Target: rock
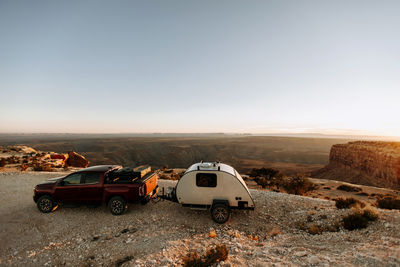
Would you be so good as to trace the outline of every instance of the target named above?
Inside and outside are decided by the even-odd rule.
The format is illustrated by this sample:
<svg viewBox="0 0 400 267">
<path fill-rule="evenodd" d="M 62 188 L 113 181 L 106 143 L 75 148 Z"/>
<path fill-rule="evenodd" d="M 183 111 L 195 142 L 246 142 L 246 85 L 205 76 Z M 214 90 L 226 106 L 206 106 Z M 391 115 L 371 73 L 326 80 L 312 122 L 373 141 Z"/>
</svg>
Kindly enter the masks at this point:
<svg viewBox="0 0 400 267">
<path fill-rule="evenodd" d="M 309 254 L 308 253 L 307 251 L 299 251 L 295 253 L 294 252 L 294 256 L 299 257 L 303 257 Z"/>
<path fill-rule="evenodd" d="M 68 159 L 66 160 L 66 164 L 67 166 L 76 167 L 80 167 L 85 168 L 89 165 L 89 161 L 87 160 L 81 155 L 73 151 L 69 151 L 68 154 Z"/>
<path fill-rule="evenodd" d="M 215 231 L 213 230 L 212 229 L 209 233 L 209 237 L 211 238 L 215 238 L 217 235 Z"/>
<path fill-rule="evenodd" d="M 308 262 L 313 265 L 315 265 L 319 263 L 320 261 L 320 259 L 316 256 L 312 256 L 308 258 Z"/>
<path fill-rule="evenodd" d="M 67 159 L 67 155 L 63 154 L 51 154 L 50 157 L 52 159 L 60 159 L 65 160 Z"/>
</svg>

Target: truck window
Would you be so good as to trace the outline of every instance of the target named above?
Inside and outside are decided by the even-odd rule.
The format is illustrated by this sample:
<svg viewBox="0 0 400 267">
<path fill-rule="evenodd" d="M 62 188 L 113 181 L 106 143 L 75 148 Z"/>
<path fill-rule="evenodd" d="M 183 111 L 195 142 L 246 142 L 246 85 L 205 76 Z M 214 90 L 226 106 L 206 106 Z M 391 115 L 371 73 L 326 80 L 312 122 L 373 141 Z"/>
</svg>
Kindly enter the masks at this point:
<svg viewBox="0 0 400 267">
<path fill-rule="evenodd" d="M 82 174 L 76 173 L 74 174 L 72 174 L 67 177 L 62 181 L 64 181 L 64 185 L 76 185 L 81 183 Z"/>
<path fill-rule="evenodd" d="M 100 173 L 86 173 L 84 179 L 84 184 L 94 184 L 99 183 L 100 179 Z"/>
<path fill-rule="evenodd" d="M 199 187 L 216 187 L 217 185 L 217 175 L 214 173 L 197 173 L 196 176 L 196 185 Z"/>
</svg>

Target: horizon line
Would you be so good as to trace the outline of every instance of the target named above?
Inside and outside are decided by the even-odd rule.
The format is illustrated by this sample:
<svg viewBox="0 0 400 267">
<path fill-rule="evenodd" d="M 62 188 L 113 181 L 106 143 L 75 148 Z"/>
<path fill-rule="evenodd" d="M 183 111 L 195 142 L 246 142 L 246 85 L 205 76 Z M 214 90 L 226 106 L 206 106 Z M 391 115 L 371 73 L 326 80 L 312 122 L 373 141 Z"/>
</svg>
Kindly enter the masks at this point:
<svg viewBox="0 0 400 267">
<path fill-rule="evenodd" d="M 237 132 L 0 132 L 0 135 L 238 135 L 261 136 L 309 136 L 311 135 L 329 137 L 348 137 L 352 139 L 351 137 L 378 138 L 391 138 L 400 139 L 400 136 L 386 135 L 381 135 L 365 133 L 356 133 L 352 134 L 346 133 L 330 133 L 308 132 L 285 132 L 273 133 L 269 132 L 261 133 Z"/>
</svg>

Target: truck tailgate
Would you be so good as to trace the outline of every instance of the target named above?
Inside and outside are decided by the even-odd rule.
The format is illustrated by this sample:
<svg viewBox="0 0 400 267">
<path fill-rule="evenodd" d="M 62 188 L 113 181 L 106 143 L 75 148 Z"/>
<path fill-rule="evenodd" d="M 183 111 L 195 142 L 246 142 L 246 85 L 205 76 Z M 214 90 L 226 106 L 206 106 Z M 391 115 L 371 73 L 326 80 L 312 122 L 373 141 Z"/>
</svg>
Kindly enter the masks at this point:
<svg viewBox="0 0 400 267">
<path fill-rule="evenodd" d="M 158 177 L 156 173 L 149 173 L 143 177 L 142 180 L 143 185 L 145 185 L 144 188 L 145 191 L 143 195 L 146 196 L 151 193 L 157 187 L 157 183 Z"/>
</svg>

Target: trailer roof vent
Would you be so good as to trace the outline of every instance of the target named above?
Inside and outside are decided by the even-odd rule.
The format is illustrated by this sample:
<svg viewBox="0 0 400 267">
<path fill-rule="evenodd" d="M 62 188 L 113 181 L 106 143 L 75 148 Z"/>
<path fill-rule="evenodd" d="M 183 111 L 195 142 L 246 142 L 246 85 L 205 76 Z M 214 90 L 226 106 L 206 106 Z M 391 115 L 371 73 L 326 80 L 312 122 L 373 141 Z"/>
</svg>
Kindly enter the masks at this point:
<svg viewBox="0 0 400 267">
<path fill-rule="evenodd" d="M 220 168 L 219 164 L 215 162 L 203 162 L 201 163 L 197 166 L 199 171 L 199 168 L 205 170 L 219 170 Z"/>
</svg>

